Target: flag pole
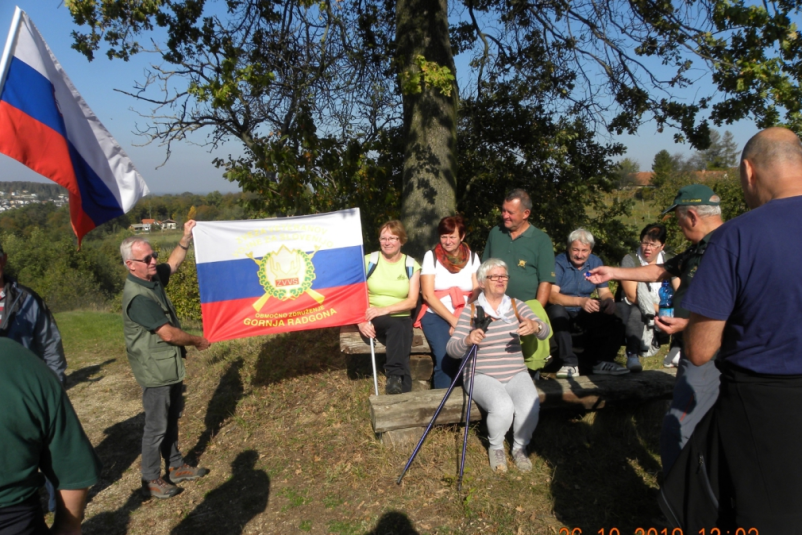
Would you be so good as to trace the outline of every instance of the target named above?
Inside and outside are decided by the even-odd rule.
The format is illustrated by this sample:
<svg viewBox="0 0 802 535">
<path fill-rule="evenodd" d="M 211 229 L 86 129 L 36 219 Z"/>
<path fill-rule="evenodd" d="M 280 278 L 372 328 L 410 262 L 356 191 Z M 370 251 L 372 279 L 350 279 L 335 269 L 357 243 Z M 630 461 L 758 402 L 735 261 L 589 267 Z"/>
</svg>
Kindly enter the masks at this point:
<svg viewBox="0 0 802 535">
<path fill-rule="evenodd" d="M 11 25 L 2 57 L 0 59 L 0 94 L 2 94 L 2 90 L 5 82 L 10 61 L 11 50 L 13 50 L 14 42 L 17 37 L 19 24 L 21 19 L 22 10 L 16 5 Z"/>
</svg>

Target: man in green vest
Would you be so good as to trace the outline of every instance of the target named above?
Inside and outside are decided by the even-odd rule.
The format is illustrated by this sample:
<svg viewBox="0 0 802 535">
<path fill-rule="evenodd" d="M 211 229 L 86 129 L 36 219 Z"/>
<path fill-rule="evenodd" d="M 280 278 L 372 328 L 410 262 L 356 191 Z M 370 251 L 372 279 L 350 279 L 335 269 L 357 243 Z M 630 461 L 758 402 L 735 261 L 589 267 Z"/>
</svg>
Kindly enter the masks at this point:
<svg viewBox="0 0 802 535">
<path fill-rule="evenodd" d="M 178 449 L 178 422 L 183 410 L 183 380 L 185 376 L 184 360 L 187 346 L 194 346 L 201 350 L 207 349 L 211 343 L 205 338 L 192 335 L 182 330 L 173 305 L 166 294 L 164 288 L 185 258 L 196 222 L 192 220 L 185 222 L 183 236 L 165 264 L 157 264 L 157 255 L 146 240 L 138 236 L 127 237 L 120 246 L 123 261 L 129 272 L 124 288 L 122 308 L 127 353 L 135 378 L 142 388 L 145 423 L 142 444 L 142 467 L 143 493 L 146 497 L 169 498 L 181 491 L 175 484 L 181 481 L 198 479 L 208 473 L 207 469 L 188 465 Z M 161 478 L 161 457 L 165 458 L 168 470 L 167 479 Z"/>
</svg>

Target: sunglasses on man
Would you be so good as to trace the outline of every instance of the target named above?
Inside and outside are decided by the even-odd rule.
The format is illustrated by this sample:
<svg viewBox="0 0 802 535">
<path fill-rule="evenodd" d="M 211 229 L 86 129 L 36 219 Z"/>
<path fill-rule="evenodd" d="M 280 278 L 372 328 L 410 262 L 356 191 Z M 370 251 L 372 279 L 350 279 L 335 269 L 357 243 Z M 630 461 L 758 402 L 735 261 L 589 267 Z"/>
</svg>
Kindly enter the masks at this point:
<svg viewBox="0 0 802 535">
<path fill-rule="evenodd" d="M 151 260 L 155 260 L 158 259 L 158 254 L 157 252 L 153 252 L 153 253 L 146 256 L 142 259 L 129 259 L 132 261 L 141 262 L 146 264 L 150 264 Z"/>
</svg>

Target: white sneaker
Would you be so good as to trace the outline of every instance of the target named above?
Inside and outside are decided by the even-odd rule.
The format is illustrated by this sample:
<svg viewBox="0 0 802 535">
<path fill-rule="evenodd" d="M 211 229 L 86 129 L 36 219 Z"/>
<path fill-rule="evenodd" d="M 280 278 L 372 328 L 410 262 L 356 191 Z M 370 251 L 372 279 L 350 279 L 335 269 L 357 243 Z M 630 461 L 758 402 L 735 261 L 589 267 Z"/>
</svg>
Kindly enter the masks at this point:
<svg viewBox="0 0 802 535">
<path fill-rule="evenodd" d="M 566 378 L 575 377 L 579 376 L 579 372 L 578 367 L 574 366 L 562 366 L 556 374 L 556 378 Z"/>
<path fill-rule="evenodd" d="M 593 367 L 593 373 L 596 374 L 621 375 L 630 373 L 630 370 L 617 364 L 613 362 L 602 361 L 597 364 Z"/>
<path fill-rule="evenodd" d="M 669 368 L 673 368 L 678 367 L 679 362 L 680 358 L 680 347 L 672 347 L 669 351 L 664 359 L 663 367 Z"/>
<path fill-rule="evenodd" d="M 627 354 L 627 359 L 626 368 L 632 372 L 638 372 L 642 371 L 642 366 L 639 359 L 637 355 Z"/>
</svg>

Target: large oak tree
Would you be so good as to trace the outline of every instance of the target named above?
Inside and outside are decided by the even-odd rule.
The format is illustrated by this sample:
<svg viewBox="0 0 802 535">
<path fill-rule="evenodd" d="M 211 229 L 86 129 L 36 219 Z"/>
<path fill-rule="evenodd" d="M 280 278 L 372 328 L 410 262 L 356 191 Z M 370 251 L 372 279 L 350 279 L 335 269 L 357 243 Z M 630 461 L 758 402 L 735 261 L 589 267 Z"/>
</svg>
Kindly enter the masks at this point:
<svg viewBox="0 0 802 535">
<path fill-rule="evenodd" d="M 800 11 L 796 0 L 751 4 L 721 0 L 461 0 L 450 5 L 444 0 L 216 0 L 68 0 L 76 25 L 75 46 L 90 58 L 99 51 L 124 60 L 139 52 L 155 53 L 152 70 L 130 94 L 148 104 L 145 136 L 170 148 L 194 131 L 205 131 L 213 151 L 223 140 L 238 140 L 244 150 L 215 160 L 228 178 L 258 196 L 250 208 L 260 215 L 305 213 L 360 205 L 367 238 L 384 219 L 402 216 L 411 228 L 413 255 L 433 244 L 436 221 L 458 209 L 470 217 L 475 242 L 482 240 L 506 188 L 527 187 L 535 201 L 534 220 L 560 241 L 571 227 L 586 224 L 610 243 L 610 254 L 620 253 L 622 230 L 610 221 L 622 207 L 600 205 L 600 193 L 611 190 L 614 173 L 611 159 L 623 147 L 597 142 L 599 133 L 636 132 L 646 120 L 658 128 L 675 127 L 676 137 L 702 149 L 709 143 L 710 126 L 750 117 L 761 127 L 779 123 L 802 130 L 801 43 L 792 20 Z M 459 73 L 462 86 L 457 90 L 453 55 L 470 54 L 470 73 Z M 713 77 L 690 98 L 684 90 L 706 76 Z"/>
</svg>

